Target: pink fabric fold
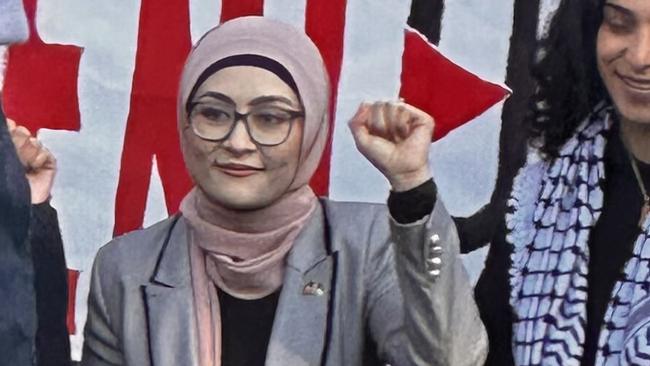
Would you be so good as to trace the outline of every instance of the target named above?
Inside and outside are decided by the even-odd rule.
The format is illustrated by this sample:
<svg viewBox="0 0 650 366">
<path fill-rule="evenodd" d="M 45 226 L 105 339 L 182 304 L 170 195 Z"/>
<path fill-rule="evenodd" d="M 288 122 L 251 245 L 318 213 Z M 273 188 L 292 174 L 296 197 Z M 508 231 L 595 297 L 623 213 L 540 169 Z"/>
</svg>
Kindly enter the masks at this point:
<svg viewBox="0 0 650 366">
<path fill-rule="evenodd" d="M 217 287 L 234 297 L 251 300 L 263 298 L 281 288 L 286 266 L 284 261 L 296 238 L 317 206 L 317 198 L 308 186 L 303 187 L 285 195 L 273 205 L 257 211 L 230 211 L 210 202 L 198 188 L 194 188 L 184 199 L 181 204 L 181 210 L 190 227 L 189 235 L 191 271 L 200 343 L 200 358 L 202 366 L 219 366 L 221 355 L 221 328 L 220 311 Z M 251 222 L 261 222 L 260 227 L 251 226 Z M 242 232 L 242 226 L 250 229 Z"/>
</svg>

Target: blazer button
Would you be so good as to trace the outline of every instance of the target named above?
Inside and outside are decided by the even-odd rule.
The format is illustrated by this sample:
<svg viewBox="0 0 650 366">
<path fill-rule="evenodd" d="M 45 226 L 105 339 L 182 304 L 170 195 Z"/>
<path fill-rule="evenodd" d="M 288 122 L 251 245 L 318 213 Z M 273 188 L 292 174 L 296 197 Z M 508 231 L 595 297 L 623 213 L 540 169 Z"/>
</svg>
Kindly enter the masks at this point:
<svg viewBox="0 0 650 366">
<path fill-rule="evenodd" d="M 426 271 L 429 277 L 434 280 L 440 275 L 442 266 L 442 247 L 440 244 L 440 235 L 434 233 L 429 239 L 429 245 L 426 246 L 425 260 L 426 266 Z"/>
<path fill-rule="evenodd" d="M 431 277 L 435 279 L 436 278 L 440 275 L 441 272 L 440 269 L 433 269 L 429 271 L 428 272 L 428 273 Z"/>
<path fill-rule="evenodd" d="M 443 250 L 442 246 L 440 245 L 441 239 L 438 234 L 433 234 L 430 238 L 430 242 L 428 246 L 427 244 L 425 259 L 426 265 L 426 271 L 429 277 L 434 280 L 441 275 L 442 260 L 441 257 Z"/>
<path fill-rule="evenodd" d="M 434 270 L 438 270 L 439 271 L 442 267 L 442 259 L 438 257 L 434 257 L 436 258 L 431 258 L 426 260 L 426 268 L 427 272 L 430 272 Z"/>
</svg>

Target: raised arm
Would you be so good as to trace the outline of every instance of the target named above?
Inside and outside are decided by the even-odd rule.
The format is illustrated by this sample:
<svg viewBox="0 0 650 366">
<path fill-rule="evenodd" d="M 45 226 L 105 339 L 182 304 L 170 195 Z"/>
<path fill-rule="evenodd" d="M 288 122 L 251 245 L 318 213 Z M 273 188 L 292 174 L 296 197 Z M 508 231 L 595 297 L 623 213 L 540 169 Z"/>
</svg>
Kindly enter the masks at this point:
<svg viewBox="0 0 650 366">
<path fill-rule="evenodd" d="M 428 161 L 429 148 L 434 124 L 432 118 L 425 113 L 403 103 L 362 104 L 350 125 L 358 148 L 364 156 L 386 176 L 393 188 L 389 205 L 391 211 L 389 240 L 374 246 L 371 257 L 371 292 L 368 296 L 368 310 L 369 328 L 382 358 L 394 365 L 481 365 L 487 352 L 487 338 L 474 301 L 471 286 L 459 255 L 459 239 L 453 222 L 439 198 L 435 198 L 435 186 L 431 180 Z"/>
</svg>

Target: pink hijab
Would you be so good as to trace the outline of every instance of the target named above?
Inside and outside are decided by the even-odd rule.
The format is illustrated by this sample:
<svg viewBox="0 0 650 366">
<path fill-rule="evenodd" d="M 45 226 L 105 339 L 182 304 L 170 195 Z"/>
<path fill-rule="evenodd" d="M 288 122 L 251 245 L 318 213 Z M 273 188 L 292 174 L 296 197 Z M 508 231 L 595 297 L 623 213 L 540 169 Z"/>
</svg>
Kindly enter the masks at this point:
<svg viewBox="0 0 650 366">
<path fill-rule="evenodd" d="M 289 73 L 295 82 L 305 113 L 302 142 L 298 167 L 293 182 L 283 196 L 267 207 L 252 211 L 234 211 L 221 206 L 208 199 L 202 191 L 195 187 L 182 201 L 181 210 L 190 227 L 190 261 L 199 339 L 199 355 L 201 366 L 219 366 L 221 355 L 221 323 L 217 287 L 233 296 L 244 299 L 259 299 L 276 291 L 282 286 L 286 257 L 293 245 L 294 241 L 317 206 L 317 199 L 307 184 L 317 167 L 326 143 L 328 129 L 329 85 L 327 74 L 318 49 L 304 33 L 285 24 L 261 17 L 243 17 L 224 23 L 205 34 L 191 52 L 182 73 L 177 112 L 180 131 L 188 124 L 185 106 L 192 91 L 203 72 L 216 62 L 232 56 L 252 54 L 269 58 L 281 64 Z"/>
</svg>

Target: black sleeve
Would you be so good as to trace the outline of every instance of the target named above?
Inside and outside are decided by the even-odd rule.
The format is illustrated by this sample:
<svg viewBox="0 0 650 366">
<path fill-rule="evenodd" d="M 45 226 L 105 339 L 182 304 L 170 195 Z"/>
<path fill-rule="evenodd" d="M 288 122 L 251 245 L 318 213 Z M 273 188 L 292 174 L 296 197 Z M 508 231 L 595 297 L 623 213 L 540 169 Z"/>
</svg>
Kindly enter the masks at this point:
<svg viewBox="0 0 650 366">
<path fill-rule="evenodd" d="M 30 192 L 24 168 L 20 163 L 10 136 L 2 109 L 2 101 L 0 97 L 0 361 L 1 365 L 32 365 L 36 324 L 35 292 L 33 286 L 34 276 L 29 244 L 27 239 L 30 215 Z"/>
<path fill-rule="evenodd" d="M 432 178 L 421 185 L 410 190 L 402 192 L 397 192 L 391 191 L 388 200 L 388 206 L 390 214 L 397 222 L 402 224 L 414 222 L 431 213 L 436 203 L 437 188 Z M 457 229 L 460 240 L 461 253 L 465 254 L 478 249 L 488 244 L 499 223 L 503 221 L 504 212 L 495 212 L 494 205 L 487 205 L 470 218 L 460 217 L 452 217 Z M 489 233 L 487 240 L 485 237 L 485 232 Z"/>
<path fill-rule="evenodd" d="M 30 190 L 28 182 L 25 176 L 25 169 L 20 162 L 6 124 L 6 120 L 2 110 L 2 101 L 0 98 L 0 229 L 5 233 L 13 240 L 12 244 L 17 252 L 24 256 L 28 251 L 24 244 L 27 237 L 30 211 Z"/>
<path fill-rule="evenodd" d="M 479 249 L 489 244 L 496 239 L 499 240 L 499 232 L 498 228 L 505 225 L 505 205 L 500 205 L 497 203 L 491 202 L 469 217 L 453 217 L 460 240 L 460 249 L 462 254 L 466 254 Z"/>
<path fill-rule="evenodd" d="M 391 191 L 387 203 L 391 216 L 400 224 L 412 223 L 421 219 L 432 212 L 436 201 L 437 188 L 432 178 L 418 186 L 410 190 L 402 192 Z"/>
<path fill-rule="evenodd" d="M 50 206 L 49 201 L 31 207 L 30 239 L 32 250 L 32 258 L 34 263 L 36 296 L 38 323 L 36 338 L 37 366 L 55 366 L 70 365 L 70 346 L 66 323 L 68 295 L 67 286 L 67 270 L 56 210 Z"/>
</svg>

